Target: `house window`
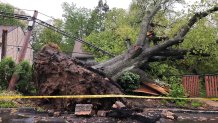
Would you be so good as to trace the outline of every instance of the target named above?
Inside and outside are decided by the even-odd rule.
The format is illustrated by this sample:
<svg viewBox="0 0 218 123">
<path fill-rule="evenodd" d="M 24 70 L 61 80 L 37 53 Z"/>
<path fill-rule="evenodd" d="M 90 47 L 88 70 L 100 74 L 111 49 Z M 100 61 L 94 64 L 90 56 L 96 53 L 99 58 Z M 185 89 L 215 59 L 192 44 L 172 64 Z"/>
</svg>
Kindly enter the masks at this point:
<svg viewBox="0 0 218 123">
<path fill-rule="evenodd" d="M 21 51 L 20 50 L 19 46 L 17 49 L 17 52 Z"/>
</svg>

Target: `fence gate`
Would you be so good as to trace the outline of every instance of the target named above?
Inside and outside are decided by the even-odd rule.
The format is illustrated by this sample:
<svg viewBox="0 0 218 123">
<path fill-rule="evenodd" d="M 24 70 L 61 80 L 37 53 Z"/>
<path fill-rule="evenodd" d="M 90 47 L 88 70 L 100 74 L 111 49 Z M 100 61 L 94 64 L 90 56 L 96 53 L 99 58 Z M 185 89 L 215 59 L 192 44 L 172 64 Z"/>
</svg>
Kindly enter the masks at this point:
<svg viewBox="0 0 218 123">
<path fill-rule="evenodd" d="M 187 94 L 189 94 L 190 97 L 194 97 L 199 96 L 200 87 L 198 86 L 200 86 L 199 81 L 199 76 L 197 75 L 190 75 L 186 76 L 183 76 L 182 79 L 182 84 L 184 89 Z"/>
<path fill-rule="evenodd" d="M 206 96 L 209 97 L 218 97 L 218 75 L 214 76 L 213 76 L 207 75 L 209 76 L 205 76 L 205 80 L 206 92 Z"/>
</svg>

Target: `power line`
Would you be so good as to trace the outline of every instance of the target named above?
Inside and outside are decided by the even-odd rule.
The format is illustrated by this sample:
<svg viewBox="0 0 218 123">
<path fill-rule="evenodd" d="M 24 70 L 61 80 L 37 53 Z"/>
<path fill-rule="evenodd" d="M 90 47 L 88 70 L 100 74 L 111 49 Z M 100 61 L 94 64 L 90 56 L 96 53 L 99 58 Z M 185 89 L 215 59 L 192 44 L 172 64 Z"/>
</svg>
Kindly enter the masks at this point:
<svg viewBox="0 0 218 123">
<path fill-rule="evenodd" d="M 60 29 L 49 24 L 45 22 L 38 19 L 36 19 L 36 23 L 37 23 L 52 30 L 57 32 L 69 38 L 73 38 L 72 39 L 82 43 L 88 46 L 93 48 L 98 51 L 103 52 L 101 53 L 106 54 L 112 57 L 114 57 L 114 55 L 108 52 L 101 49 L 90 43 L 76 37 L 72 36 L 71 35 L 67 33 L 62 30 L 60 30 Z"/>
<path fill-rule="evenodd" d="M 18 8 L 14 7 L 14 9 L 18 10 L 29 11 L 35 11 L 35 10 L 23 9 Z"/>
<path fill-rule="evenodd" d="M 54 20 L 58 20 L 57 19 L 51 16 L 49 16 L 43 13 L 38 11 L 38 13 L 45 16 Z"/>
<path fill-rule="evenodd" d="M 9 13 L 2 11 L 0 11 L 0 16 L 9 18 L 13 18 L 23 20 L 32 20 L 32 17 L 30 16 L 18 14 Z"/>
<path fill-rule="evenodd" d="M 82 43 L 88 46 L 93 48 L 97 51 L 102 52 L 100 53 L 106 54 L 111 57 L 114 57 L 114 55 L 108 52 L 103 50 L 104 49 L 99 48 L 94 45 L 79 38 L 72 36 L 68 33 L 60 29 L 45 22 L 39 19 L 36 19 L 36 23 L 38 23 L 38 24 L 48 28 L 63 35 L 64 36 L 65 36 L 72 39 Z M 29 20 L 27 21 L 33 20 L 33 17 L 25 15 L 17 14 L 9 13 L 0 11 L 0 16 L 11 18 L 13 18 L 23 20 Z"/>
<path fill-rule="evenodd" d="M 39 11 L 38 10 L 38 14 L 40 14 L 54 20 L 58 20 L 57 19 L 51 16 L 47 15 L 46 14 Z M 14 7 L 14 9 L 19 10 L 27 11 L 34 12 L 36 10 L 24 9 L 22 7 L 22 9 Z"/>
</svg>

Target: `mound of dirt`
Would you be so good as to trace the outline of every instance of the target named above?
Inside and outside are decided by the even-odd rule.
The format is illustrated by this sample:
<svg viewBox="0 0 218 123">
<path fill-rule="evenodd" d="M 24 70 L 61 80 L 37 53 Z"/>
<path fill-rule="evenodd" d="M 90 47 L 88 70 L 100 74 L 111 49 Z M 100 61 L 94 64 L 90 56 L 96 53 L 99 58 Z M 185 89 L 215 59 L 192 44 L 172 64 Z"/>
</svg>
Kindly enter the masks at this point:
<svg viewBox="0 0 218 123">
<path fill-rule="evenodd" d="M 64 54 L 60 52 L 56 46 L 51 44 L 43 47 L 41 51 L 37 53 L 34 57 L 34 62 L 33 66 L 34 72 L 34 78 L 37 89 L 38 95 L 81 95 L 114 94 L 122 94 L 119 87 L 116 83 L 111 81 L 107 78 L 88 67 L 84 66 L 84 64 L 73 58 L 69 57 Z M 89 103 L 93 104 L 96 108 L 100 108 L 105 107 L 103 108 L 111 107 L 114 102 L 119 99 L 47 99 L 46 102 L 52 104 L 54 104 L 55 108 L 70 108 L 74 107 L 78 103 Z"/>
</svg>

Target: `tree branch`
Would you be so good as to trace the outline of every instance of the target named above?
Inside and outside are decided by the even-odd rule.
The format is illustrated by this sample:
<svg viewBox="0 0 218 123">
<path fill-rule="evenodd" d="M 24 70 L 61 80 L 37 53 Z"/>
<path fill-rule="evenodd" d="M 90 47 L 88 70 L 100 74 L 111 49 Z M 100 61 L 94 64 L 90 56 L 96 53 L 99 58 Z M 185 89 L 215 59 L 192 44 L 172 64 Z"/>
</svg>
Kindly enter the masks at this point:
<svg viewBox="0 0 218 123">
<path fill-rule="evenodd" d="M 143 46 L 144 44 L 146 48 L 147 47 L 149 46 L 148 40 L 146 40 L 146 33 L 148 30 L 149 25 L 151 20 L 154 16 L 161 8 L 161 4 L 164 4 L 170 0 L 164 0 L 164 2 L 161 2 L 157 3 L 157 4 L 153 10 L 153 11 L 144 16 L 143 19 L 141 26 L 141 30 L 136 42 L 136 45 Z"/>
<path fill-rule="evenodd" d="M 188 24 L 187 24 L 180 29 L 180 31 L 178 31 L 177 35 L 173 38 L 168 40 L 161 44 L 155 46 L 151 48 L 148 48 L 142 52 L 141 57 L 150 56 L 167 48 L 168 47 L 172 46 L 173 45 L 181 43 L 184 39 L 185 35 L 189 32 L 190 28 L 200 19 L 201 19 L 214 12 L 218 11 L 218 6 L 216 6 L 204 12 L 200 12 L 195 14 L 194 15 L 188 22 Z"/>
<path fill-rule="evenodd" d="M 210 14 L 211 13 L 218 11 L 218 6 L 216 6 L 208 10 L 203 12 L 195 13 L 195 14 L 189 21 L 187 25 L 186 25 L 182 28 L 180 30 L 177 34 L 177 36 L 183 37 L 187 34 L 190 29 L 198 20 L 203 18 Z"/>
</svg>

